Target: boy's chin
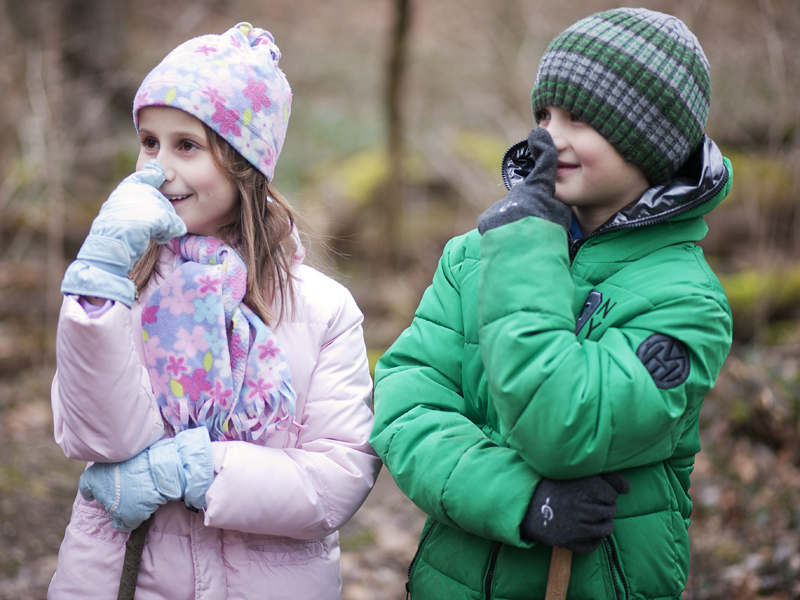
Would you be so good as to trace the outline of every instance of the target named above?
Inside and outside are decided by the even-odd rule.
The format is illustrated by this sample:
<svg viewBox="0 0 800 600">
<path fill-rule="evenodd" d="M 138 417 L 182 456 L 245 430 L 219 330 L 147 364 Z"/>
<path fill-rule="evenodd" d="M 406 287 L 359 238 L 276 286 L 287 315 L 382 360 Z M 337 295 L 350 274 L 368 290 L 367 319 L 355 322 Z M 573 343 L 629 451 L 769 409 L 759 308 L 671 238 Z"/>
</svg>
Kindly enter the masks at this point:
<svg viewBox="0 0 800 600">
<path fill-rule="evenodd" d="M 575 203 L 571 202 L 569 198 L 565 198 L 556 191 L 557 192 L 553 195 L 554 199 L 570 207 L 576 206 L 575 205 Z"/>
</svg>

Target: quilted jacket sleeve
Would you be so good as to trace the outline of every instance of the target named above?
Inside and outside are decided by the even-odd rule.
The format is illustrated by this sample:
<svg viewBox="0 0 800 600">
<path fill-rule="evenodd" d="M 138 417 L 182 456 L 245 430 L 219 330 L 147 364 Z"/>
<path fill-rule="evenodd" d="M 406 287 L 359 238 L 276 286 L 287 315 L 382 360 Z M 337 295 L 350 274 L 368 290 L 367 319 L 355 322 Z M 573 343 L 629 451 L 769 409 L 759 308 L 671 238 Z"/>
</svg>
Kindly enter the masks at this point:
<svg viewBox="0 0 800 600">
<path fill-rule="evenodd" d="M 731 318 L 719 284 L 664 286 L 652 281 L 658 300 L 641 298 L 642 310 L 625 322 L 608 328 L 597 341 L 577 338 L 573 310 L 575 292 L 563 229 L 541 219 L 527 218 L 488 232 L 482 238 L 482 266 L 479 297 L 480 344 L 489 384 L 505 438 L 536 471 L 549 478 L 567 479 L 650 464 L 672 457 L 699 412 L 703 397 L 712 388 L 731 344 Z M 685 343 L 690 365 L 688 378 L 680 385 L 659 387 L 636 351 L 652 334 L 661 334 Z M 684 253 L 686 268 L 698 266 L 691 246 L 668 248 L 673 254 Z M 700 449 L 694 446 L 687 455 Z"/>
<path fill-rule="evenodd" d="M 99 318 L 91 318 L 74 296 L 65 296 L 60 313 L 56 344 L 57 372 L 52 385 L 51 399 L 54 416 L 54 439 L 68 458 L 88 461 L 117 462 L 131 458 L 162 437 L 164 429 L 158 406 L 152 394 L 148 375 L 134 347 L 130 309 L 118 303 Z"/>
<path fill-rule="evenodd" d="M 425 512 L 440 521 L 487 538 L 499 540 L 518 546 L 528 546 L 520 537 L 519 526 L 539 478 L 514 450 L 497 444 L 477 425 L 465 415 L 465 402 L 462 396 L 462 361 L 464 354 L 464 328 L 460 292 L 450 259 L 459 250 L 457 237 L 448 244 L 430 286 L 424 295 L 411 325 L 397 340 L 379 362 L 376 369 L 375 411 L 376 420 L 372 436 L 372 443 L 402 491 Z"/>
<path fill-rule="evenodd" d="M 206 525 L 254 533 L 305 539 L 317 539 L 329 534 L 348 521 L 364 501 L 376 479 L 381 463 L 368 442 L 374 416 L 369 408 L 372 387 L 362 329 L 362 315 L 348 292 L 337 284 L 317 291 L 319 302 L 324 297 L 338 303 L 328 323 L 324 323 L 316 350 L 300 360 L 317 360 L 310 373 L 301 420 L 301 427 L 291 448 L 263 447 L 241 442 L 213 442 L 212 447 L 216 477 L 207 494 Z M 286 347 L 291 358 L 293 349 L 305 346 L 305 342 L 294 340 L 295 347 Z M 290 332 L 285 336 L 290 344 L 297 335 Z"/>
</svg>

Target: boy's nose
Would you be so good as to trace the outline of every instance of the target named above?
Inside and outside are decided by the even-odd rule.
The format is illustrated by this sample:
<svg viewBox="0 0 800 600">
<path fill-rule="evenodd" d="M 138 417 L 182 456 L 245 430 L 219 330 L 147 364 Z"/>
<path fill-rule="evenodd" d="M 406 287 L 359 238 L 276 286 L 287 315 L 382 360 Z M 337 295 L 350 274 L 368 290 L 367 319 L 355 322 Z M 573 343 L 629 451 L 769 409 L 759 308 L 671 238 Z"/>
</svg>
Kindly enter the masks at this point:
<svg viewBox="0 0 800 600">
<path fill-rule="evenodd" d="M 564 129 L 556 120 L 552 120 L 547 124 L 546 129 L 550 135 L 557 150 L 561 151 L 566 148 L 567 144 Z"/>
</svg>

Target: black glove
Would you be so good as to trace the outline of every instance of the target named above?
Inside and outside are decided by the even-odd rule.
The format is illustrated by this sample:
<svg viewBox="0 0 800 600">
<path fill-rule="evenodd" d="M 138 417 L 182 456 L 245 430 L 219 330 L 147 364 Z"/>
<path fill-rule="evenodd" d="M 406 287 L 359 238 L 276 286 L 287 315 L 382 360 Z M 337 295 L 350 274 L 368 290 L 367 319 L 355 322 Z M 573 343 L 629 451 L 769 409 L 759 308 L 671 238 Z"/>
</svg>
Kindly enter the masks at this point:
<svg viewBox="0 0 800 600">
<path fill-rule="evenodd" d="M 549 133 L 544 128 L 536 128 L 531 131 L 528 137 L 528 146 L 535 160 L 534 166 L 522 182 L 513 185 L 505 198 L 497 202 L 478 218 L 478 230 L 482 234 L 491 229 L 514 222 L 528 216 L 539 217 L 560 225 L 568 232 L 571 224 L 572 217 L 571 208 L 554 198 L 555 188 L 555 180 L 558 164 L 558 152 Z"/>
<path fill-rule="evenodd" d="M 599 546 L 603 538 L 611 534 L 614 529 L 613 518 L 617 511 L 616 500 L 619 494 L 626 494 L 631 490 L 628 481 L 621 475 L 614 473 L 562 481 L 543 479 L 537 488 L 521 525 L 522 537 L 549 545 L 563 547 L 578 553 L 590 553 Z"/>
</svg>

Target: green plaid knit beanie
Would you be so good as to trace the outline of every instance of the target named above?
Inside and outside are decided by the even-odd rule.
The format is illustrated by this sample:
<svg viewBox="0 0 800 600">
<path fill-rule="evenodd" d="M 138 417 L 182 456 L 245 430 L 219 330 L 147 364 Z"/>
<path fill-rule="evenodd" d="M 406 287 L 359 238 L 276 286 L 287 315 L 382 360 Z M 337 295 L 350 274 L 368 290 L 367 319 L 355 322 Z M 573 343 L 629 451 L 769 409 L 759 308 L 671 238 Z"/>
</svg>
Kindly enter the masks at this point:
<svg viewBox="0 0 800 600">
<path fill-rule="evenodd" d="M 577 22 L 555 38 L 548 47 L 541 61 L 531 96 L 534 115 L 547 105 L 562 108 L 593 127 L 628 161 L 641 169 L 652 184 L 661 183 L 674 175 L 701 141 L 709 109 L 711 90 L 708 62 L 697 39 L 682 21 L 672 16 L 645 9 L 621 8 L 598 13 Z"/>
</svg>

